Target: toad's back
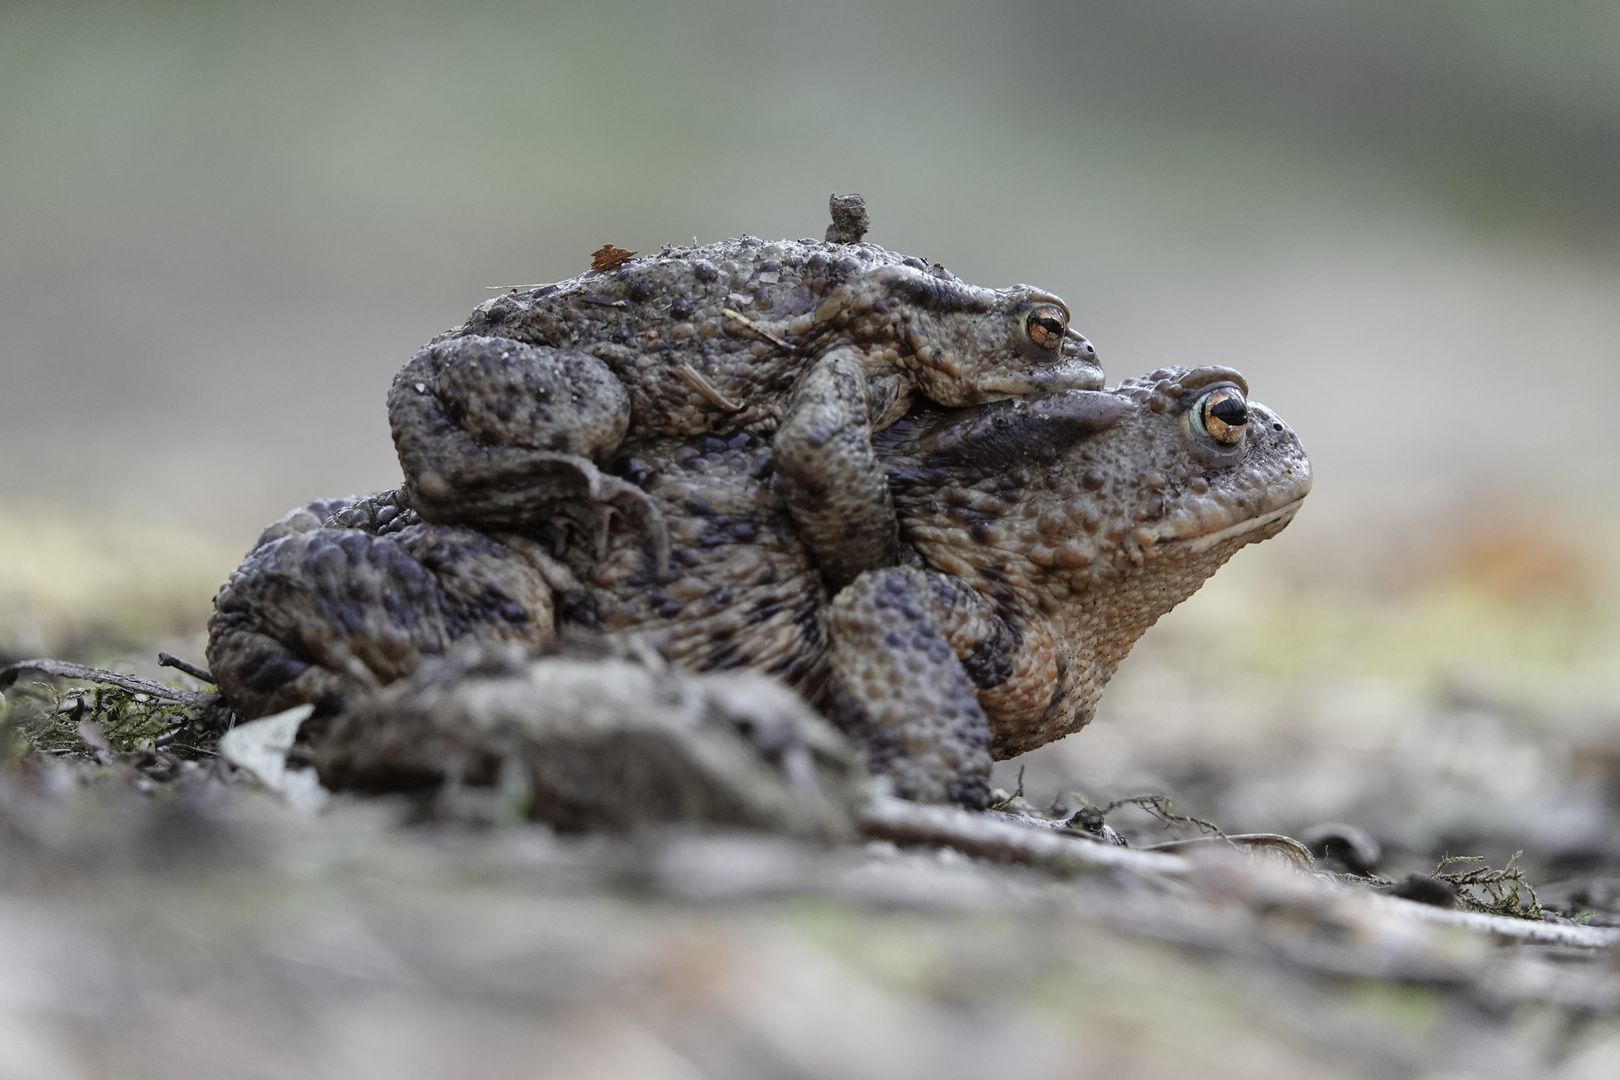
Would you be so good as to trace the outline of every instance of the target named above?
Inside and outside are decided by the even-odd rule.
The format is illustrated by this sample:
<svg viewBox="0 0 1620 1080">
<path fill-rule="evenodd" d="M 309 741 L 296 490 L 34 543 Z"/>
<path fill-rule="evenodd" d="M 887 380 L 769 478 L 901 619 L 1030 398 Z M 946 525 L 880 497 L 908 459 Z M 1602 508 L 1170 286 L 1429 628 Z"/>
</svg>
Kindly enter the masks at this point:
<svg viewBox="0 0 1620 1080">
<path fill-rule="evenodd" d="M 902 372 L 920 365 L 972 370 L 977 352 L 1008 352 L 1007 334 L 993 314 L 1043 294 L 1021 286 L 999 291 L 968 285 L 939 265 L 872 245 L 783 240 L 770 242 L 747 236 L 704 246 L 671 247 L 551 285 L 514 289 L 480 305 L 463 326 L 440 339 L 481 336 L 588 352 L 608 365 L 630 393 L 632 438 L 772 429 L 784 399 L 807 367 L 832 342 L 866 349 L 871 373 Z M 1095 355 L 1076 334 L 1060 355 L 1090 371 Z"/>
</svg>

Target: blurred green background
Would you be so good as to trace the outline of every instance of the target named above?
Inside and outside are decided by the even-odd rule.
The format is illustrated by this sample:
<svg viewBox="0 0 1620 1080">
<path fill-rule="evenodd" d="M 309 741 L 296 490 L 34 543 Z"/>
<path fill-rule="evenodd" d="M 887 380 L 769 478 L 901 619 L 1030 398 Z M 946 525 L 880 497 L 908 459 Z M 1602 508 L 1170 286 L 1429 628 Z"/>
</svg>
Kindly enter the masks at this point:
<svg viewBox="0 0 1620 1080">
<path fill-rule="evenodd" d="M 26 652 L 196 628 L 214 588 L 266 521 L 310 497 L 379 489 L 397 481 L 382 400 L 391 375 L 424 339 L 460 322 L 491 286 L 553 280 L 582 270 L 602 242 L 649 250 L 671 240 L 820 235 L 830 191 L 865 193 L 878 243 L 941 261 L 977 284 L 1035 283 L 1065 296 L 1115 379 L 1168 363 L 1227 362 L 1299 430 L 1317 466 L 1318 492 L 1289 534 L 1251 556 L 1272 578 L 1361 592 L 1453 579 L 1458 550 L 1507 545 L 1512 603 L 1550 562 L 1560 589 L 1590 592 L 1620 471 L 1612 414 L 1620 402 L 1620 8 L 1611 1 L 1173 0 L 1143 3 L 505 3 L 10 3 L 0 14 L 0 650 Z"/>
</svg>

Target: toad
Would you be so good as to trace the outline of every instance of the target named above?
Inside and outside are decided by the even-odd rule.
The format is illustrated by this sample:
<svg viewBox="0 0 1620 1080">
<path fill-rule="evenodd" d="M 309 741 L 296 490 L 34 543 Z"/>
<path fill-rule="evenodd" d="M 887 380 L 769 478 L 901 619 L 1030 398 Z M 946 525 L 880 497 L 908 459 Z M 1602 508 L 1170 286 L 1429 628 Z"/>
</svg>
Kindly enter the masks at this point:
<svg viewBox="0 0 1620 1080">
<path fill-rule="evenodd" d="M 330 715 L 464 642 L 493 642 L 540 650 L 569 627 L 649 642 L 678 667 L 698 672 L 748 667 L 777 677 L 838 722 L 903 796 L 983 806 L 992 759 L 1010 757 L 1082 728 L 1090 719 L 1103 686 L 1136 639 L 1243 546 L 1275 535 L 1291 520 L 1311 486 L 1310 467 L 1297 437 L 1273 412 L 1249 400 L 1243 376 L 1227 368 L 1164 369 L 1105 392 L 1076 390 L 961 409 L 918 406 L 875 439 L 899 523 L 906 564 L 867 571 L 831 595 L 773 478 L 777 459 L 769 440 L 751 433 L 651 440 L 624 474 L 670 525 L 671 573 L 660 576 L 651 553 L 634 536 L 615 535 L 604 554 L 577 531 L 559 523 L 522 533 L 423 523 L 395 494 L 310 505 L 273 526 L 219 594 L 210 627 L 209 660 L 227 699 L 249 717 L 312 701 Z M 339 724 L 322 751 L 327 773 L 366 787 L 387 786 L 388 776 L 442 776 L 445 764 L 425 757 L 408 770 L 374 752 L 362 726 Z"/>
<path fill-rule="evenodd" d="M 862 570 L 894 563 L 898 541 L 892 498 L 870 441 L 919 399 L 954 408 L 1071 388 L 1100 389 L 1104 380 L 1091 345 L 1069 326 L 1070 310 L 1056 295 L 1025 285 L 996 290 L 969 285 L 939 265 L 861 242 L 848 205 L 834 200 L 836 222 L 827 239 L 767 242 L 750 236 L 702 246 L 668 246 L 649 256 L 609 248 L 598 269 L 556 284 L 513 289 L 480 305 L 462 327 L 437 338 L 401 369 L 388 396 L 389 416 L 410 503 L 426 521 L 518 532 L 564 512 L 605 543 L 612 512 L 639 519 L 663 567 L 669 534 L 659 510 L 631 479 L 601 471 L 611 458 L 623 462 L 649 440 L 695 436 L 771 435 L 779 493 L 804 545 L 833 586 L 845 584 Z"/>
</svg>

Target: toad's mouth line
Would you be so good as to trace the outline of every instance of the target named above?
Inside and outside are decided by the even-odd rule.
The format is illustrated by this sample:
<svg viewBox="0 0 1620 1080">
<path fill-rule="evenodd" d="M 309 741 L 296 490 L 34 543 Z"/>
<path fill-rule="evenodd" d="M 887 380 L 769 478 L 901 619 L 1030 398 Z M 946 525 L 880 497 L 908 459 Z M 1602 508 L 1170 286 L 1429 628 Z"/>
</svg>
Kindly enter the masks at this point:
<svg viewBox="0 0 1620 1080">
<path fill-rule="evenodd" d="M 1237 523 L 1215 532 L 1193 537 L 1160 540 L 1155 546 L 1158 550 L 1172 550 L 1178 553 L 1197 554 L 1225 541 L 1241 536 L 1280 521 L 1285 524 L 1296 513 L 1306 496 L 1302 494 L 1291 502 L 1266 513 Z"/>
</svg>

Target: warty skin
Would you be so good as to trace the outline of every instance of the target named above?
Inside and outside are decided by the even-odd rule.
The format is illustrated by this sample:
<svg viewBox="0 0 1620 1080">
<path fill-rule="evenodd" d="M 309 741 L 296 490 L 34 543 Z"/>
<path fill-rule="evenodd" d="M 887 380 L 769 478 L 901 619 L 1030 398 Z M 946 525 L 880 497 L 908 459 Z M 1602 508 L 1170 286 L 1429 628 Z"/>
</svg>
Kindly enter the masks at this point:
<svg viewBox="0 0 1620 1080">
<path fill-rule="evenodd" d="M 781 497 L 821 570 L 835 586 L 896 558 L 895 514 L 870 439 L 920 400 L 954 407 L 1104 384 L 1094 350 L 1069 324 L 1069 310 L 1060 298 L 1025 284 L 994 290 L 965 283 L 940 266 L 869 244 L 744 238 L 698 247 L 670 247 L 555 284 L 514 289 L 479 305 L 464 326 L 432 341 L 400 371 L 389 394 L 389 416 L 410 502 L 426 521 L 488 529 L 528 530 L 567 504 L 585 502 L 630 516 L 661 537 L 664 522 L 636 488 L 601 470 L 615 454 L 635 453 L 653 439 L 748 433 L 772 437 Z"/>
<path fill-rule="evenodd" d="M 210 661 L 228 698 L 250 716 L 313 700 L 329 712 L 461 644 L 489 640 L 538 647 L 569 627 L 644 637 L 679 666 L 694 671 L 752 668 L 778 676 L 836 719 L 905 796 L 981 806 L 992 759 L 1010 757 L 1077 730 L 1090 720 L 1104 685 L 1136 639 L 1240 548 L 1285 528 L 1310 488 L 1310 467 L 1297 438 L 1272 412 L 1247 400 L 1243 377 L 1225 368 L 1162 370 L 1109 391 L 1074 391 L 959 410 L 916 408 L 876 440 L 898 519 L 905 565 L 867 571 L 831 598 L 779 495 L 770 442 L 756 435 L 653 440 L 608 467 L 645 496 L 669 525 L 669 572 L 661 573 L 651 545 L 638 529 L 615 530 L 604 552 L 578 522 L 560 515 L 536 533 L 478 532 L 422 523 L 392 497 L 306 511 L 277 525 L 222 591 L 211 626 Z M 414 610 L 380 597 L 416 596 Z"/>
</svg>

